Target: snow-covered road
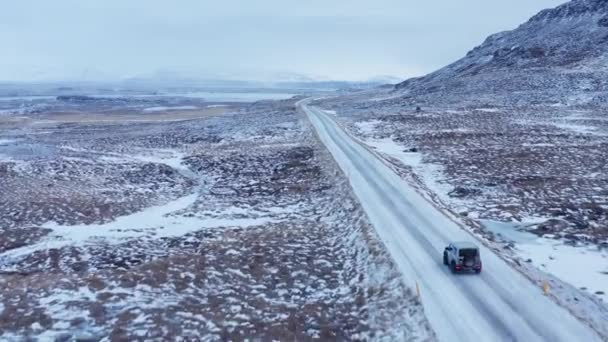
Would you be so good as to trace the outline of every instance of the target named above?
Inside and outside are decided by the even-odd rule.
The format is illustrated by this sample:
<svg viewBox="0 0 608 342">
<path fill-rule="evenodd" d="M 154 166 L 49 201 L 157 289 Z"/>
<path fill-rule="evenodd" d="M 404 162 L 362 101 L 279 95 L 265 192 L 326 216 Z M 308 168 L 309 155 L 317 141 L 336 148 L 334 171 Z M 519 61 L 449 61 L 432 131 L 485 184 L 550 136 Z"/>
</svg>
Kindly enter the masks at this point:
<svg viewBox="0 0 608 342">
<path fill-rule="evenodd" d="M 440 341 L 601 341 L 600 337 L 590 328 L 543 294 L 542 290 L 533 284 L 487 248 L 480 246 L 484 269 L 480 275 L 452 275 L 442 263 L 441 254 L 445 246 L 452 241 L 470 241 L 475 239 L 414 190 L 371 151 L 347 134 L 329 115 L 315 107 L 307 106 L 310 100 L 303 100 L 298 104 L 307 114 L 319 136 L 350 180 L 351 185 L 377 231 L 402 273 L 406 283 L 413 288 L 418 281 L 421 291 L 421 299 L 428 317 Z"/>
</svg>

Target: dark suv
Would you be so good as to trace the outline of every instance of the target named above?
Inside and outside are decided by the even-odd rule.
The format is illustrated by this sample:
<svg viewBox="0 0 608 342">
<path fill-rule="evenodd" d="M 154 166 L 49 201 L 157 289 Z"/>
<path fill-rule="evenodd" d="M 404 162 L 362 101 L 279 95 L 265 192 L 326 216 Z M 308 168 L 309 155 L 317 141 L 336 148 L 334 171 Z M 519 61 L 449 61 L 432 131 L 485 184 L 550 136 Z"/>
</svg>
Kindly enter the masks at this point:
<svg viewBox="0 0 608 342">
<path fill-rule="evenodd" d="M 473 271 L 477 273 L 480 273 L 482 269 L 482 265 L 480 257 L 479 249 L 475 244 L 468 242 L 456 242 L 448 244 L 443 253 L 443 261 L 444 265 L 448 265 L 453 273 L 462 272 L 468 272 Z"/>
</svg>

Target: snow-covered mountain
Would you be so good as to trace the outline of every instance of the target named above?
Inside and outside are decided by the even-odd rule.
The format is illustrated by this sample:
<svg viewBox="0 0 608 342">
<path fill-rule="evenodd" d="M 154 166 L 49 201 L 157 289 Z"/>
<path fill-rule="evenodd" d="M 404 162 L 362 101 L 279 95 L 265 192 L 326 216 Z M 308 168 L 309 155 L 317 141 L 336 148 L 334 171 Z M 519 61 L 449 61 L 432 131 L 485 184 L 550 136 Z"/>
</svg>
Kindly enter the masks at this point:
<svg viewBox="0 0 608 342">
<path fill-rule="evenodd" d="M 608 85 L 608 0 L 574 0 L 552 9 L 542 11 L 514 30 L 502 32 L 489 36 L 481 45 L 468 52 L 465 57 L 427 76 L 407 80 L 394 87 L 408 97 L 415 98 L 419 101 L 445 101 L 453 103 L 465 100 L 509 105 L 526 104 L 594 104 L 608 102 L 606 92 Z"/>
</svg>

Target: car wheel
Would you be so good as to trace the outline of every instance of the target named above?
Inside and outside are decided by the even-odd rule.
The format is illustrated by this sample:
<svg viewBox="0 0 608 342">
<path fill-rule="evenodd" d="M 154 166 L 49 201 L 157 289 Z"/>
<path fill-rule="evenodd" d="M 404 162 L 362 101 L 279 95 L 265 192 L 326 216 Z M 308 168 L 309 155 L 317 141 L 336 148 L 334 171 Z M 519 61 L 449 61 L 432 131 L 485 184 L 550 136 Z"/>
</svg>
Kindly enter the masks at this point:
<svg viewBox="0 0 608 342">
<path fill-rule="evenodd" d="M 444 265 L 448 265 L 448 260 L 447 255 L 444 251 L 443 258 L 443 263 Z"/>
<path fill-rule="evenodd" d="M 456 273 L 456 265 L 454 261 L 453 260 L 450 266 L 450 270 L 451 268 L 452 273 Z"/>
<path fill-rule="evenodd" d="M 477 274 L 481 273 L 481 269 L 477 269 L 479 270 L 475 270 L 476 275 Z"/>
</svg>

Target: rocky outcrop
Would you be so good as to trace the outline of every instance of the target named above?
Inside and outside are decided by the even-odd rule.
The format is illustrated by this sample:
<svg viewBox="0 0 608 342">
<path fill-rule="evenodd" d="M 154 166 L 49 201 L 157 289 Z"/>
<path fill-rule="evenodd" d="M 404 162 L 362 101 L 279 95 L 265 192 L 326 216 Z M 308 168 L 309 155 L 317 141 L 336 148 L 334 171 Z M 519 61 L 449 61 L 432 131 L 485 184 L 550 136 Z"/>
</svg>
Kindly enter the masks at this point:
<svg viewBox="0 0 608 342">
<path fill-rule="evenodd" d="M 575 1 L 571 1 L 552 9 L 547 9 L 542 11 L 530 19 L 530 22 L 536 22 L 557 20 L 561 20 L 567 18 L 573 18 L 600 13 L 605 13 L 608 9 L 608 0 L 577 0 Z"/>
</svg>

